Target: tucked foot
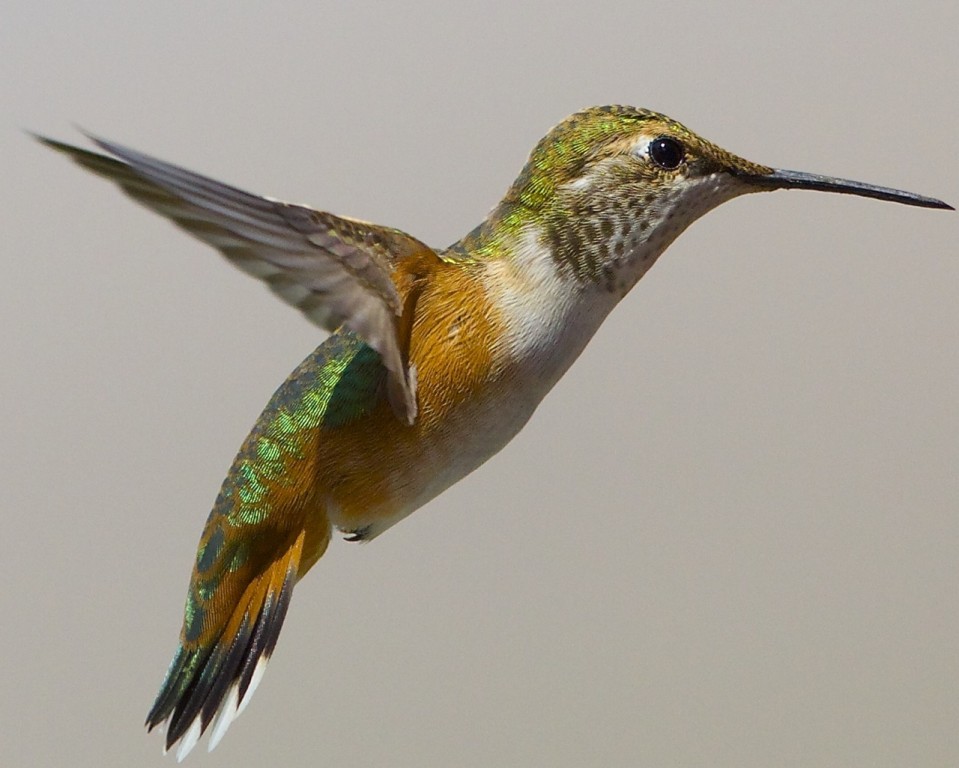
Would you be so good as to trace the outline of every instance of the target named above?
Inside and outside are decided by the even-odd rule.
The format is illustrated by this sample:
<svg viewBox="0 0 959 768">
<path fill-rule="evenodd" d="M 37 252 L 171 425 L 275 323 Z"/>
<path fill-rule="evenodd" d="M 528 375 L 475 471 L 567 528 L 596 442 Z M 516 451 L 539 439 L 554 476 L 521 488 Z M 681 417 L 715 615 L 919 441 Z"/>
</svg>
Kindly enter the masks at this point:
<svg viewBox="0 0 959 768">
<path fill-rule="evenodd" d="M 371 538 L 372 530 L 372 525 L 368 525 L 366 526 L 349 531 L 344 531 L 347 535 L 343 538 L 347 541 L 354 542 L 366 541 Z"/>
</svg>

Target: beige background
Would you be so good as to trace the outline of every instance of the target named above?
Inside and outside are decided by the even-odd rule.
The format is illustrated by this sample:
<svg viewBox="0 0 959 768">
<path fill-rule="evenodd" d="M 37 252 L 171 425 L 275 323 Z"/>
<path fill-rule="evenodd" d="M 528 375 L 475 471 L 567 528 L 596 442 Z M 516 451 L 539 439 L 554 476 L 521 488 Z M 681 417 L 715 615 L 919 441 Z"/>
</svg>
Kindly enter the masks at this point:
<svg viewBox="0 0 959 768">
<path fill-rule="evenodd" d="M 299 589 L 270 672 L 251 706 L 213 755 L 191 755 L 197 766 L 954 766 L 959 764 L 959 350 L 959 215 L 796 191 L 738 200 L 695 224 L 623 303 L 518 439 L 488 465 L 368 547 L 338 543 Z M 205 3 L 28 3 L 6 2 L 0 32 L 0 133 L 5 276 L 0 282 L 2 463 L 0 761 L 5 766 L 170 766 L 140 726 L 173 650 L 195 541 L 230 459 L 270 393 L 320 339 L 313 327 L 215 254 L 22 135 L 22 127 L 78 140 L 77 124 L 250 189 L 393 225 L 442 247 L 476 224 L 516 175 L 533 143 L 563 115 L 588 104 L 622 102 L 658 108 L 728 148 L 757 161 L 893 185 L 959 203 L 957 3 L 589 3 L 487 4 L 469 11 L 440 1 L 410 5 Z"/>
</svg>

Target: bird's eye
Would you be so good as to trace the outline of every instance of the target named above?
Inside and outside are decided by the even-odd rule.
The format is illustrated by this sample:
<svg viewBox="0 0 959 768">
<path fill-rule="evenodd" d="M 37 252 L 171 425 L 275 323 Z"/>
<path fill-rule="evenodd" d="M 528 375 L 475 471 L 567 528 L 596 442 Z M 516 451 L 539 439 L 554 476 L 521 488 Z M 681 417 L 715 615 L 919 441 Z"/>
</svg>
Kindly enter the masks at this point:
<svg viewBox="0 0 959 768">
<path fill-rule="evenodd" d="M 670 136 L 661 136 L 650 142 L 648 152 L 653 162 L 661 168 L 667 170 L 674 170 L 680 166 L 685 158 L 685 149 L 682 143 Z"/>
</svg>

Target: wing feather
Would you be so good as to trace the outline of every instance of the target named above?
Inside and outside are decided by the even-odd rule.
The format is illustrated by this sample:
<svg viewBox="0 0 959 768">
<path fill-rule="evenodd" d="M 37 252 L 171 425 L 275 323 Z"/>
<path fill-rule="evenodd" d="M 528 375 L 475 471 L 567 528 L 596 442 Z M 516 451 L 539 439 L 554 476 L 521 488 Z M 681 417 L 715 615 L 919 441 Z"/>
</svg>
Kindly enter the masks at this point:
<svg viewBox="0 0 959 768">
<path fill-rule="evenodd" d="M 406 259 L 426 254 L 439 259 L 429 247 L 404 232 L 249 193 L 131 149 L 90 135 L 90 140 L 114 157 L 106 156 L 38 135 L 39 141 L 70 156 L 78 164 L 117 183 L 129 196 L 220 251 L 235 266 L 266 283 L 277 296 L 298 309 L 314 323 L 329 331 L 345 325 L 379 353 L 388 374 L 388 396 L 398 417 L 412 424 L 416 415 L 415 377 L 411 375 L 397 335 L 397 319 L 404 307 L 394 280 L 396 267 Z"/>
</svg>

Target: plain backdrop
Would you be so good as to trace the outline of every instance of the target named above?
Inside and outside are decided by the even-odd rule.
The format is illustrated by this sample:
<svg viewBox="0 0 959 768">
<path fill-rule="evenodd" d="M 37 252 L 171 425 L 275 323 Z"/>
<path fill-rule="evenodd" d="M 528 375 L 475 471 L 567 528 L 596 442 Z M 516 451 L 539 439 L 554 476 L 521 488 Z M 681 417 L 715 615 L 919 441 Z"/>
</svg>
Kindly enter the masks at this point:
<svg viewBox="0 0 959 768">
<path fill-rule="evenodd" d="M 519 437 L 487 465 L 370 545 L 335 544 L 297 591 L 271 668 L 251 705 L 212 756 L 198 748 L 192 766 L 250 766 L 954 766 L 959 764 L 959 301 L 958 214 L 817 193 L 782 192 L 736 200 L 692 226 L 620 306 Z M 6 0 L 0 32 L 0 158 L 3 229 L 0 331 L 0 515 L 0 763 L 5 766 L 170 766 L 141 724 L 175 646 L 194 546 L 226 468 L 270 393 L 322 338 L 318 330 L 207 248 L 28 138 L 24 128 L 82 142 L 74 124 L 254 191 L 402 228 L 443 247 L 477 224 L 516 176 L 533 144 L 565 114 L 590 104 L 627 103 L 661 110 L 723 146 L 758 162 L 900 187 L 959 203 L 956 2 L 500 3 L 77 3 Z"/>
</svg>

